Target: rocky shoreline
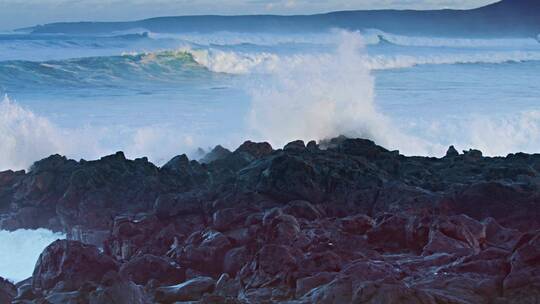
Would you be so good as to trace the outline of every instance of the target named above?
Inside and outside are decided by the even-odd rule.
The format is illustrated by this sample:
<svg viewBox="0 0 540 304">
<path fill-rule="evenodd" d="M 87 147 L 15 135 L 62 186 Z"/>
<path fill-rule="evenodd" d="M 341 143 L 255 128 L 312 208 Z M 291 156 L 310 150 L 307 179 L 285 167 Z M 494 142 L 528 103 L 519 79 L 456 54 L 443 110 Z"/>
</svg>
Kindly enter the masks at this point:
<svg viewBox="0 0 540 304">
<path fill-rule="evenodd" d="M 36 162 L 28 172 L 0 171 L 0 229 L 7 230 L 44 228 L 67 233 L 69 239 L 53 242 L 41 255 L 31 278 L 15 285 L 0 279 L 0 303 L 383 303 L 536 303 L 540 301 L 540 155 L 517 153 L 502 157 L 483 157 L 480 151 L 470 150 L 460 154 L 452 146 L 443 158 L 407 157 L 385 149 L 368 140 L 339 137 L 318 143 L 295 141 L 276 151 L 267 143 L 246 142 L 233 152 L 218 146 L 199 161 L 189 160 L 185 155 L 177 156 L 160 168 L 144 159 L 129 160 L 120 152 L 96 161 L 73 161 L 57 155 Z"/>
</svg>

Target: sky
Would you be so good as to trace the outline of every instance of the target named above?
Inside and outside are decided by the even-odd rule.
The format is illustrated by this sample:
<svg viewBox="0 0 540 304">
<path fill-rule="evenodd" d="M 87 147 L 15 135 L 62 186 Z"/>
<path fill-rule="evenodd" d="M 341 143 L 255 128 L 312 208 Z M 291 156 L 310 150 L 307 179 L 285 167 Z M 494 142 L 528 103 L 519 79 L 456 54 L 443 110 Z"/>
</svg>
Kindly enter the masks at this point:
<svg viewBox="0 0 540 304">
<path fill-rule="evenodd" d="M 109 21 L 132 20 L 161 16 L 213 14 L 229 15 L 246 14 L 308 14 L 340 10 L 367 9 L 384 9 L 388 8 L 403 9 L 434 9 L 445 8 L 466 9 L 482 6 L 496 1 L 494 0 L 0 0 L 0 31 L 53 22 L 68 21 Z"/>
</svg>

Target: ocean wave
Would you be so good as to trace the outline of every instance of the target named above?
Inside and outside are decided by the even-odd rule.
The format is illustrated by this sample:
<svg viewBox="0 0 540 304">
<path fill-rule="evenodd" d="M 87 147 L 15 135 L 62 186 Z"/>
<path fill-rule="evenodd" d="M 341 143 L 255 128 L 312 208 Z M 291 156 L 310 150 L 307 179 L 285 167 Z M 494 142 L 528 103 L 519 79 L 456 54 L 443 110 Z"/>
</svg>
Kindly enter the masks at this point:
<svg viewBox="0 0 540 304">
<path fill-rule="evenodd" d="M 39 62 L 29 61 L 6 61 L 0 62 L 0 84 L 9 88 L 25 87 L 30 84 L 37 86 L 41 85 L 49 87 L 57 85 L 64 87 L 82 87 L 89 84 L 97 86 L 109 86 L 123 82 L 135 82 L 156 81 L 169 83 L 178 79 L 187 77 L 189 73 L 198 72 L 204 73 L 205 69 L 195 62 L 191 54 L 181 51 L 165 51 L 134 54 L 126 54 L 115 56 L 90 57 L 73 59 Z"/>
<path fill-rule="evenodd" d="M 381 42 L 381 38 L 390 43 L 397 46 L 420 47 L 453 48 L 534 48 L 539 49 L 540 47 L 537 40 L 533 38 L 463 38 L 433 37 L 412 36 L 400 35 L 395 34 L 378 30 L 368 30 L 363 32 L 364 38 L 368 44 L 378 44 Z"/>
<path fill-rule="evenodd" d="M 143 52 L 126 53 L 118 56 L 91 57 L 43 62 L 25 61 L 0 61 L 0 84 L 5 87 L 14 88 L 30 84 L 49 86 L 55 85 L 81 87 L 89 84 L 97 86 L 102 85 L 106 86 L 128 84 L 132 82 L 144 82 L 148 81 L 169 83 L 187 80 L 193 75 L 201 75 L 207 72 L 231 74 L 235 75 L 272 73 L 279 66 L 285 65 L 291 67 L 329 60 L 333 55 L 329 53 L 301 53 L 284 55 L 270 52 L 247 52 L 223 50 L 212 48 L 197 48 L 186 46 L 173 51 Z M 488 50 L 469 52 L 442 52 L 413 55 L 403 54 L 374 54 L 362 53 L 356 63 L 370 70 L 383 70 L 407 68 L 422 65 L 483 64 L 501 64 L 540 61 L 540 51 L 493 51 Z"/>
<path fill-rule="evenodd" d="M 518 63 L 532 61 L 540 61 L 540 52 L 514 51 L 483 51 L 485 52 L 462 53 L 454 53 L 426 55 L 374 55 L 362 54 L 361 59 L 355 63 L 365 67 L 371 70 L 381 70 L 407 68 L 422 65 L 480 64 L 493 64 Z M 332 56 L 328 54 L 303 54 L 284 56 L 271 53 L 246 53 L 229 51 L 213 50 L 183 50 L 189 52 L 197 63 L 207 68 L 211 71 L 220 73 L 241 74 L 264 72 L 270 72 L 274 70 L 276 66 L 285 64 L 289 66 L 303 65 L 317 61 L 323 61 Z"/>
<path fill-rule="evenodd" d="M 124 50 L 129 49 L 140 49 L 153 50 L 155 46 L 161 47 L 168 46 L 170 42 L 158 41 L 151 38 L 148 32 L 140 33 L 127 33 L 105 36 L 80 36 L 56 35 L 0 34 L 0 61 L 15 60 L 40 61 L 49 60 L 57 60 L 95 56 L 102 56 L 118 54 Z"/>
<path fill-rule="evenodd" d="M 441 65 L 464 64 L 495 64 L 518 63 L 533 61 L 540 61 L 540 52 L 512 51 L 503 52 L 499 51 L 485 51 L 487 52 L 457 54 L 456 53 L 418 56 L 408 55 L 384 55 L 366 56 L 364 62 L 367 67 L 373 70 L 381 70 L 407 68 L 422 65 Z"/>
<path fill-rule="evenodd" d="M 190 44 L 207 47 L 214 46 L 231 46 L 240 45 L 275 46 L 286 44 L 313 44 L 317 45 L 326 44 L 333 44 L 337 43 L 336 34 L 340 31 L 334 30 L 332 31 L 317 33 L 288 34 L 270 33 L 249 33 L 227 32 L 227 31 L 211 33 L 189 33 L 177 34 L 155 33 L 150 33 L 150 37 L 157 39 L 171 39 Z"/>
</svg>

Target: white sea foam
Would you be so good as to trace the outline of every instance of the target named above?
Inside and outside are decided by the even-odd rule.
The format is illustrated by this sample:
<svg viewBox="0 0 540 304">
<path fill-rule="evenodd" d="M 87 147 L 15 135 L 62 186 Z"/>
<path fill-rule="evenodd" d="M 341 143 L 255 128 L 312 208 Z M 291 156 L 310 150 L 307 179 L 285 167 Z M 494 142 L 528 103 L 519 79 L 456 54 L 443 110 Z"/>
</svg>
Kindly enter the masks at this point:
<svg viewBox="0 0 540 304">
<path fill-rule="evenodd" d="M 355 62 L 350 63 L 372 70 L 381 70 L 407 68 L 420 65 L 487 64 L 516 63 L 530 61 L 540 61 L 540 50 L 538 51 L 479 51 L 463 53 L 441 53 L 434 55 L 405 55 L 401 54 L 395 55 L 369 55 L 365 52 L 357 55 Z M 283 65 L 291 67 L 312 64 L 316 61 L 326 61 L 330 58 L 341 60 L 326 53 L 316 55 L 312 54 L 282 55 L 267 52 L 257 53 L 248 53 L 211 49 L 197 49 L 185 48 L 181 51 L 190 52 L 196 62 L 214 72 L 221 73 L 240 74 L 272 72 Z"/>
<path fill-rule="evenodd" d="M 468 38 L 430 37 L 398 35 L 378 30 L 368 30 L 363 33 L 367 38 L 371 45 L 380 42 L 379 37 L 383 36 L 385 40 L 393 44 L 403 46 L 428 47 L 439 47 L 462 48 L 488 48 L 525 47 L 538 47 L 538 42 L 531 38 Z"/>
<path fill-rule="evenodd" d="M 332 44 L 335 40 L 334 31 L 323 32 L 319 33 L 284 34 L 272 33 L 244 33 L 221 31 L 223 32 L 205 33 L 188 33 L 176 34 L 150 33 L 150 36 L 156 39 L 172 39 L 191 44 L 195 44 L 201 46 L 210 46 L 214 45 L 227 46 L 246 44 L 250 44 L 262 46 L 273 46 L 285 44 Z"/>
<path fill-rule="evenodd" d="M 63 150 L 63 143 L 61 132 L 45 118 L 37 116 L 33 113 L 19 106 L 12 102 L 6 96 L 0 104 L 0 170 L 9 169 L 22 169 L 27 167 L 32 160 L 36 160 L 58 151 Z"/>
<path fill-rule="evenodd" d="M 66 238 L 63 234 L 53 232 L 43 229 L 36 230 L 17 230 L 13 232 L 4 231 L 0 230 L 0 242 L 2 250 L 0 250 L 0 276 L 15 282 L 23 280 L 31 276 L 38 258 L 42 251 L 51 243 L 56 240 Z"/>
<path fill-rule="evenodd" d="M 174 156 L 182 152 L 188 153 L 196 149 L 195 142 L 190 134 L 161 125 L 150 125 L 138 128 L 128 128 L 123 126 L 97 127 L 85 127 L 70 129 L 60 128 L 48 119 L 40 116 L 10 100 L 7 96 L 0 104 L 0 166 L 0 171 L 10 169 L 16 170 L 29 168 L 33 162 L 57 153 L 75 159 L 92 159 L 121 150 L 125 152 L 128 157 L 135 157 L 146 156 L 157 164 L 162 164 Z"/>
<path fill-rule="evenodd" d="M 249 121 L 255 137 L 269 141 L 279 146 L 296 139 L 324 139 L 339 135 L 370 138 L 390 148 L 400 148 L 408 153 L 424 153 L 431 149 L 430 144 L 400 131 L 394 126 L 390 119 L 378 110 L 374 101 L 374 80 L 369 69 L 362 64 L 363 60 L 364 44 L 361 36 L 357 33 L 342 32 L 342 41 L 334 54 L 323 56 L 305 56 L 302 64 L 291 64 L 286 61 L 276 64 L 269 77 L 263 77 L 259 86 L 251 87 L 252 107 Z"/>
</svg>

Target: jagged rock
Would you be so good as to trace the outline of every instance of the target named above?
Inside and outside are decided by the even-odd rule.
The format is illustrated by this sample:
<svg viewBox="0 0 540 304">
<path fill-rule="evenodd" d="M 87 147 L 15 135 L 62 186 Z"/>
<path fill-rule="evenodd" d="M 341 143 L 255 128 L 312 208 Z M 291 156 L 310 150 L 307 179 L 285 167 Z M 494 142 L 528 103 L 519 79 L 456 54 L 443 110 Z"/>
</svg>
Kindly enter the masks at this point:
<svg viewBox="0 0 540 304">
<path fill-rule="evenodd" d="M 305 294 L 319 286 L 326 284 L 332 281 L 336 277 L 337 273 L 324 272 L 320 272 L 311 276 L 302 278 L 297 280 L 296 285 L 296 290 L 295 294 L 296 298 L 302 298 Z"/>
<path fill-rule="evenodd" d="M 314 207 L 311 203 L 307 201 L 298 200 L 296 201 L 291 201 L 283 208 L 283 212 L 294 216 L 297 218 L 301 218 L 306 219 L 312 221 L 318 219 L 322 217 L 321 211 Z"/>
<path fill-rule="evenodd" d="M 299 140 L 288 143 L 284 146 L 283 150 L 288 151 L 302 151 L 307 148 L 306 147 L 304 141 L 300 140 Z"/>
<path fill-rule="evenodd" d="M 17 288 L 17 295 L 15 299 L 19 301 L 30 300 L 34 299 L 36 295 L 35 295 L 31 284 L 23 284 Z"/>
<path fill-rule="evenodd" d="M 409 221 L 406 217 L 399 215 L 394 215 L 384 219 L 367 232 L 368 241 L 372 244 L 378 244 L 383 250 L 392 251 L 404 251 L 408 249 L 407 225 Z"/>
<path fill-rule="evenodd" d="M 427 292 L 408 287 L 404 284 L 397 283 L 363 282 L 355 289 L 352 299 L 352 303 L 364 303 L 368 304 L 383 303 L 389 303 L 412 304 L 420 303 L 425 304 L 435 304 L 440 303 L 436 298 L 436 297 Z"/>
<path fill-rule="evenodd" d="M 225 148 L 220 145 L 217 145 L 214 149 L 204 156 L 201 160 L 202 163 L 210 163 L 217 160 L 223 159 L 230 155 L 232 152 Z"/>
<path fill-rule="evenodd" d="M 367 216 L 362 214 L 357 215 L 348 217 L 340 219 L 340 225 L 343 230 L 350 233 L 359 234 L 363 234 L 365 233 L 374 226 L 374 222 L 371 218 Z M 373 233 L 372 235 L 372 241 L 373 239 Z"/>
<path fill-rule="evenodd" d="M 69 292 L 54 292 L 50 294 L 45 297 L 45 303 L 56 304 L 82 304 L 87 302 L 87 297 L 86 299 L 85 295 L 78 291 L 73 291 Z"/>
<path fill-rule="evenodd" d="M 11 302 L 17 295 L 17 289 L 15 285 L 1 277 L 0 278 L 0 303 L 11 303 Z"/>
<path fill-rule="evenodd" d="M 428 244 L 424 247 L 423 254 L 428 255 L 436 253 L 447 253 L 461 255 L 465 256 L 466 255 L 474 254 L 477 249 L 472 247 L 468 244 L 458 240 L 449 237 L 437 230 L 432 230 L 430 233 L 429 240 Z"/>
<path fill-rule="evenodd" d="M 29 172 L 0 172 L 0 225 L 11 229 L 43 227 L 67 232 L 69 238 L 102 245 L 103 254 L 95 247 L 69 241 L 57 241 L 44 251 L 32 279 L 33 288 L 18 285 L 20 302 L 80 303 L 123 302 L 138 303 L 159 302 L 159 297 L 171 296 L 160 302 L 172 303 L 183 280 L 194 288 L 183 299 L 200 303 L 379 303 L 383 302 L 426 303 L 532 303 L 540 296 L 538 252 L 540 169 L 540 155 L 515 154 L 495 158 L 483 157 L 478 150 L 458 155 L 451 150 L 444 158 L 407 157 L 385 149 L 368 140 L 341 137 L 314 143 L 294 142 L 276 151 L 268 144 L 247 142 L 232 153 L 216 148 L 216 158 L 204 164 L 178 156 L 160 169 L 144 159 L 128 160 L 121 152 L 95 161 L 71 161 L 56 155 L 36 163 Z M 211 278 L 220 278 L 215 285 Z"/>
<path fill-rule="evenodd" d="M 198 277 L 180 284 L 172 286 L 159 287 L 156 291 L 155 296 L 157 301 L 165 303 L 170 303 L 184 301 L 195 301 L 201 299 L 204 294 L 212 292 L 214 290 L 216 282 L 215 280 L 209 277 Z"/>
<path fill-rule="evenodd" d="M 157 217 L 161 219 L 171 218 L 179 214 L 186 215 L 196 213 L 202 213 L 202 205 L 200 199 L 196 193 L 183 193 L 178 195 L 172 194 L 162 195 L 157 198 L 154 205 L 154 211 Z"/>
<path fill-rule="evenodd" d="M 477 161 L 481 159 L 482 157 L 483 156 L 481 151 L 475 149 L 471 149 L 468 151 L 463 151 L 464 155 L 464 159 L 470 161 Z"/>
<path fill-rule="evenodd" d="M 181 282 L 185 279 L 185 270 L 183 269 L 173 261 L 166 258 L 146 254 L 142 256 L 134 258 L 123 264 L 120 268 L 120 274 L 139 285 L 144 285 L 151 280 L 155 280 L 164 285 L 169 285 Z"/>
<path fill-rule="evenodd" d="M 298 268 L 298 262 L 296 258 L 300 255 L 300 252 L 295 252 L 293 249 L 283 245 L 275 245 L 266 245 L 259 250 L 252 261 L 244 267 L 240 273 L 240 278 L 247 287 L 254 288 L 258 288 L 269 283 L 276 284 L 280 283 L 291 284 L 293 279 L 293 274 Z"/>
<path fill-rule="evenodd" d="M 345 303 L 352 303 L 353 291 L 351 278 L 347 277 L 339 277 L 326 284 L 313 289 L 301 298 L 308 303 L 332 304 Z"/>
<path fill-rule="evenodd" d="M 522 233 L 515 229 L 511 229 L 503 227 L 493 218 L 488 218 L 484 221 L 485 229 L 486 241 L 488 246 L 494 246 L 510 251 L 514 249 L 521 237 Z"/>
<path fill-rule="evenodd" d="M 504 280 L 504 289 L 505 293 L 520 293 L 515 290 L 529 290 L 533 294 L 538 294 L 540 290 L 538 283 L 540 276 L 540 234 L 527 235 L 519 241 L 522 244 L 515 250 L 510 258 L 511 270 Z"/>
<path fill-rule="evenodd" d="M 194 269 L 207 272 L 214 274 L 222 273 L 223 267 L 223 262 L 225 255 L 232 245 L 229 239 L 223 234 L 217 231 L 211 230 L 201 231 L 195 232 L 187 239 L 180 255 L 179 260 L 183 263 Z"/>
<path fill-rule="evenodd" d="M 457 151 L 453 145 L 451 145 L 448 149 L 445 155 L 446 158 L 453 158 L 459 156 L 459 152 Z"/>
<path fill-rule="evenodd" d="M 232 279 L 227 273 L 223 273 L 219 278 L 216 284 L 214 293 L 220 296 L 226 297 L 229 298 L 236 298 L 238 295 L 241 289 L 240 283 L 238 280 Z"/>
<path fill-rule="evenodd" d="M 188 170 L 189 164 L 189 160 L 187 156 L 188 155 L 183 154 L 182 155 L 176 156 L 165 164 L 161 169 L 166 170 L 177 173 L 183 173 L 183 172 Z"/>
<path fill-rule="evenodd" d="M 256 143 L 249 141 L 245 141 L 240 147 L 239 146 L 235 152 L 236 153 L 246 153 L 250 155 L 256 159 L 261 158 L 270 154 L 274 151 L 270 144 L 265 142 L 261 143 Z"/>
<path fill-rule="evenodd" d="M 223 271 L 233 276 L 246 264 L 250 261 L 250 255 L 248 249 L 245 247 L 237 247 L 239 248 L 234 248 L 228 251 L 225 256 L 224 259 Z"/>
<path fill-rule="evenodd" d="M 314 151 L 318 150 L 318 146 L 316 142 L 312 140 L 307 143 L 306 148 L 310 151 Z"/>
<path fill-rule="evenodd" d="M 32 285 L 35 290 L 49 290 L 61 283 L 63 284 L 61 290 L 72 291 L 77 289 L 87 282 L 100 282 L 103 276 L 110 271 L 116 271 L 118 267 L 117 263 L 111 258 L 100 253 L 98 248 L 92 245 L 86 245 L 75 241 L 57 240 L 47 247 L 38 259 L 32 278 Z"/>
<path fill-rule="evenodd" d="M 119 281 L 107 286 L 103 286 L 89 294 L 88 301 L 89 304 L 102 304 L 106 303 L 125 304 L 148 304 L 152 303 L 149 297 L 142 287 L 128 281 Z"/>
<path fill-rule="evenodd" d="M 247 210 L 243 208 L 227 208 L 216 211 L 213 215 L 213 225 L 215 229 L 221 231 L 225 231 L 240 227 L 244 222 L 246 217 L 250 214 L 250 210 Z"/>
</svg>

